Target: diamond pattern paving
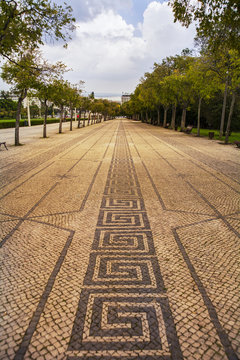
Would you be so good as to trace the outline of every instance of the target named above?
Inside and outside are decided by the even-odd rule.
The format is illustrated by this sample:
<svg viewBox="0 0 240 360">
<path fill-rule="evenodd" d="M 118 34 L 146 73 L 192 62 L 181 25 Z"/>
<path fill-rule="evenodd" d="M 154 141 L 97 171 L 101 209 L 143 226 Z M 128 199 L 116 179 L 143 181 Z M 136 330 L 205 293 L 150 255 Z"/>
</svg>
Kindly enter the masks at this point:
<svg viewBox="0 0 240 360">
<path fill-rule="evenodd" d="M 238 359 L 240 355 L 238 262 L 239 258 L 239 220 L 240 162 L 238 149 L 221 145 L 206 140 L 128 120 L 115 120 L 48 139 L 46 147 L 42 146 L 43 140 L 27 145 L 29 154 L 25 157 L 26 147 L 15 149 L 15 162 L 10 151 L 0 153 L 2 165 L 1 182 L 1 334 L 0 359 L 6 359 L 127 360 Z"/>
</svg>

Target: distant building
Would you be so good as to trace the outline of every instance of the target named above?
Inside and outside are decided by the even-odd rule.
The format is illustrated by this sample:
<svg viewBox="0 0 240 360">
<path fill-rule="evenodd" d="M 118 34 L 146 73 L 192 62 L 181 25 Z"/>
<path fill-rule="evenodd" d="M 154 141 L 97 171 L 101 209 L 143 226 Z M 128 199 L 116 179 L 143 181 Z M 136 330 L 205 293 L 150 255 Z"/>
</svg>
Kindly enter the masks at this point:
<svg viewBox="0 0 240 360">
<path fill-rule="evenodd" d="M 122 104 L 129 101 L 131 97 L 131 95 L 129 94 L 122 94 L 121 98 L 121 102 Z"/>
<path fill-rule="evenodd" d="M 41 101 L 36 97 L 32 97 L 30 98 L 26 97 L 23 101 L 23 107 L 26 108 L 27 108 L 28 104 L 28 101 L 30 106 L 35 105 L 39 108 L 41 108 Z"/>
<path fill-rule="evenodd" d="M 26 108 L 27 108 L 28 104 L 28 101 L 30 106 L 35 105 L 37 105 L 38 108 L 41 108 L 41 101 L 36 97 L 30 97 L 32 98 L 25 97 L 23 101 L 23 107 Z M 13 101 L 18 102 L 18 97 L 17 95 L 12 93 L 8 93 L 8 98 L 12 100 Z M 1 99 L 1 95 L 0 97 Z"/>
</svg>

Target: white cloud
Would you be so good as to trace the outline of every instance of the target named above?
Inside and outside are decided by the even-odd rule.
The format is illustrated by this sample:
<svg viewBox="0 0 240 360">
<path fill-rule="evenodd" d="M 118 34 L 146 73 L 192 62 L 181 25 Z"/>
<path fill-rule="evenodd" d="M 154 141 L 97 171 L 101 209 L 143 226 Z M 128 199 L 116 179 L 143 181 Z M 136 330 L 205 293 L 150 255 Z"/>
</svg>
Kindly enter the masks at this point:
<svg viewBox="0 0 240 360">
<path fill-rule="evenodd" d="M 71 4 L 70 4 L 74 10 L 74 13 L 78 21 L 88 21 L 92 19 L 98 15 L 106 11 L 111 10 L 116 11 L 124 9 L 131 9 L 133 5 L 133 4 L 132 0 L 80 0 L 82 1 L 76 0 L 71 0 Z M 65 1 L 63 0 L 57 0 L 58 3 L 62 3 Z"/>
<path fill-rule="evenodd" d="M 74 70 L 74 74 L 67 73 L 71 81 L 79 79 L 86 81 L 86 88 L 90 90 L 101 91 L 111 91 L 118 92 L 132 90 L 141 74 L 141 62 L 146 56 L 144 50 L 146 46 L 145 41 L 141 38 L 134 36 L 134 26 L 128 25 L 122 17 L 111 10 L 99 15 L 90 21 L 78 24 L 76 35 L 74 40 L 70 43 L 68 49 L 64 52 L 63 48 L 57 47 L 44 46 L 44 50 L 45 56 L 52 60 L 61 60 Z"/>
<path fill-rule="evenodd" d="M 195 28 L 192 24 L 188 29 L 182 27 L 180 23 L 174 23 L 174 18 L 171 9 L 166 2 L 160 3 L 155 1 L 150 3 L 144 13 L 144 20 L 141 26 L 143 39 L 147 42 L 147 50 L 151 57 L 160 60 L 167 56 L 176 54 L 181 52 L 186 47 L 193 48 L 193 40 L 195 32 Z"/>
<path fill-rule="evenodd" d="M 154 62 L 160 62 L 164 57 L 177 54 L 184 48 L 193 46 L 194 30 L 192 26 L 188 29 L 184 28 L 178 23 L 174 23 L 171 9 L 166 3 L 161 3 L 154 1 L 149 4 L 144 13 L 143 22 L 137 26 L 139 36 L 136 36 L 136 30 L 133 25 L 127 24 L 123 17 L 117 14 L 116 10 L 120 3 L 124 6 L 131 6 L 132 0 L 125 0 L 121 2 L 117 0 L 83 0 L 87 4 L 88 2 L 88 10 L 95 9 L 97 15 L 87 21 L 78 22 L 77 27 L 76 34 L 66 50 L 59 46 L 44 45 L 43 49 L 45 57 L 53 62 L 61 60 L 74 71 L 66 73 L 66 78 L 75 84 L 80 80 L 84 80 L 86 84 L 85 87 L 87 91 L 120 93 L 133 91 L 140 78 L 147 71 L 151 71 Z"/>
</svg>

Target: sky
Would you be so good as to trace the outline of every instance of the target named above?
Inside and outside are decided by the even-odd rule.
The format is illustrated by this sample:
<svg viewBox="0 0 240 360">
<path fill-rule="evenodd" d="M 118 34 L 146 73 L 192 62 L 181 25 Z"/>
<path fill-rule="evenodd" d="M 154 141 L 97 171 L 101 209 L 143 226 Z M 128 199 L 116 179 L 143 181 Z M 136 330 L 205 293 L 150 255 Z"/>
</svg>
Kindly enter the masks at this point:
<svg viewBox="0 0 240 360">
<path fill-rule="evenodd" d="M 50 62 L 63 61 L 71 70 L 64 77 L 75 85 L 81 80 L 85 82 L 84 89 L 88 93 L 94 91 L 96 96 L 109 97 L 117 100 L 122 93 L 132 93 L 145 72 L 151 72 L 155 62 L 159 63 L 167 56 L 180 54 L 183 48 L 193 48 L 193 41 L 195 34 L 195 28 L 191 25 L 187 30 L 178 23 L 174 23 L 171 8 L 167 5 L 167 1 L 135 0 L 70 0 L 66 2 L 72 6 L 74 15 L 76 19 L 76 30 L 68 44 L 68 48 L 64 49 L 62 45 L 57 43 L 46 44 L 42 49 L 44 55 Z M 59 4 L 63 4 L 64 0 L 53 0 Z"/>
</svg>

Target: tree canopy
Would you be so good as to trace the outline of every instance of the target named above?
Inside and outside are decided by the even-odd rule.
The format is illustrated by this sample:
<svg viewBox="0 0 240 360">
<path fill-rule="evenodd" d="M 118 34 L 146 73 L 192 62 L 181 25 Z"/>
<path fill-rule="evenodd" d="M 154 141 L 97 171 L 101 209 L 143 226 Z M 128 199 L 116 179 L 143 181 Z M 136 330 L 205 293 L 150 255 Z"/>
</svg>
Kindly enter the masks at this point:
<svg viewBox="0 0 240 360">
<path fill-rule="evenodd" d="M 171 5 L 175 17 L 175 21 L 180 21 L 184 26 L 188 27 L 192 22 L 196 22 L 197 35 L 201 37 L 203 36 L 209 38 L 209 45 L 216 48 L 224 41 L 232 48 L 236 50 L 240 53 L 240 4 L 239 0 L 199 0 L 195 1 L 189 0 L 169 0 L 169 4 Z"/>
<path fill-rule="evenodd" d="M 47 0 L 0 0 L 0 55 L 8 57 L 12 55 L 15 52 L 19 52 L 19 46 L 26 45 L 28 48 L 30 43 L 33 48 L 43 43 L 44 37 L 59 39 L 66 41 L 74 27 L 73 23 L 75 20 L 72 14 L 72 8 L 68 5 L 61 6 L 56 4 L 51 1 Z"/>
</svg>

